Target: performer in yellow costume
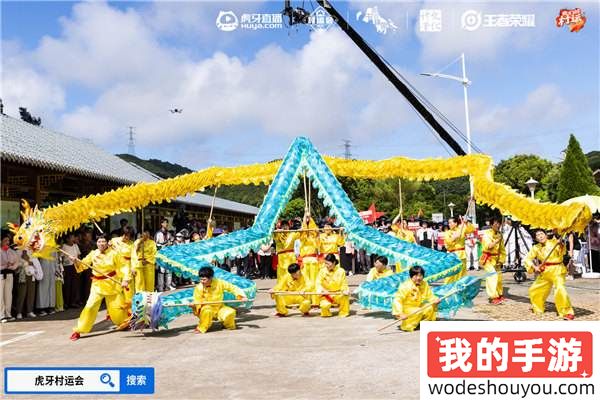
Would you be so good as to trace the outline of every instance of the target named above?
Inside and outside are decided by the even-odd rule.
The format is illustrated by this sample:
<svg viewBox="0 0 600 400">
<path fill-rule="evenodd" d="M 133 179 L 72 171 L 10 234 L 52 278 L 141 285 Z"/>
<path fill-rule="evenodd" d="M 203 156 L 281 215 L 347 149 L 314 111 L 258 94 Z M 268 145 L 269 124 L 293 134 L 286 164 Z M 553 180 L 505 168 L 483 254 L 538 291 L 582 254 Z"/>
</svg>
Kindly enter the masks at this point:
<svg viewBox="0 0 600 400">
<path fill-rule="evenodd" d="M 449 230 L 445 232 L 444 238 L 446 249 L 450 252 L 456 254 L 461 261 L 462 265 L 460 272 L 445 279 L 443 284 L 448 284 L 457 281 L 467 273 L 466 264 L 465 239 L 466 235 L 473 232 L 475 230 L 473 225 L 467 221 L 461 221 L 460 225 L 457 223 L 455 218 L 451 218 L 448 220 Z"/>
<path fill-rule="evenodd" d="M 119 260 L 120 255 L 109 247 L 105 235 L 99 235 L 97 239 L 97 249 L 92 251 L 82 260 L 71 258 L 75 264 L 78 272 L 85 270 L 89 266 L 93 268 L 91 289 L 89 297 L 70 338 L 72 340 L 79 340 L 80 334 L 90 332 L 95 321 L 102 300 L 106 300 L 107 311 L 115 325 L 120 325 L 129 316 L 124 301 L 122 287 L 128 287 L 130 276 L 128 265 Z M 124 277 L 120 286 L 115 280 L 119 276 Z"/>
<path fill-rule="evenodd" d="M 289 265 L 297 261 L 294 251 L 294 246 L 295 242 L 300 236 L 300 232 L 277 232 L 273 235 L 276 246 L 276 251 L 278 259 L 277 262 L 277 284 L 281 283 L 283 278 L 287 273 L 287 269 Z M 290 225 L 286 222 L 281 223 L 281 229 L 286 231 L 290 229 Z"/>
<path fill-rule="evenodd" d="M 299 294 L 297 295 L 278 295 L 273 292 L 304 292 L 313 290 L 312 285 L 305 278 L 302 274 L 300 267 L 297 263 L 293 263 L 288 266 L 288 273 L 283 277 L 281 282 L 276 284 L 274 288 L 269 291 L 275 300 L 277 313 L 276 315 L 282 317 L 287 316 L 288 312 L 287 306 L 298 304 L 300 312 L 305 316 L 308 316 L 311 305 L 310 297 Z"/>
<path fill-rule="evenodd" d="M 133 244 L 133 229 L 128 226 L 124 227 L 122 236 L 113 239 L 109 242 L 109 246 L 119 254 L 119 260 L 122 264 L 119 268 L 120 271 L 125 270 L 131 271 L 131 259 Z M 135 286 L 133 281 L 129 281 L 129 288 L 124 289 L 123 293 L 126 304 L 130 306 L 132 302 L 132 298 L 135 293 Z M 124 280 L 124 277 L 120 274 L 116 274 L 120 280 Z"/>
<path fill-rule="evenodd" d="M 324 267 L 324 257 L 328 254 L 334 254 L 339 261 L 339 248 L 344 246 L 345 242 L 344 237 L 340 234 L 334 231 L 330 224 L 325 224 L 323 228 L 323 232 L 319 236 L 319 260 L 320 268 Z"/>
<path fill-rule="evenodd" d="M 233 294 L 241 301 L 248 301 L 243 290 L 225 281 L 214 278 L 214 270 L 210 267 L 201 267 L 199 273 L 200 283 L 195 287 L 193 295 L 194 303 L 215 302 L 223 302 L 223 297 L 225 291 Z M 224 327 L 231 330 L 236 329 L 235 320 L 236 310 L 221 303 L 216 304 L 196 304 L 192 306 L 195 315 L 199 317 L 199 322 L 194 332 L 197 333 L 206 333 L 211 326 L 215 317 L 222 322 Z"/>
<path fill-rule="evenodd" d="M 500 304 L 505 301 L 503 294 L 502 266 L 506 259 L 506 252 L 504 244 L 503 236 L 500 230 L 501 226 L 501 221 L 494 217 L 491 221 L 491 228 L 484 231 L 482 239 L 482 254 L 479 263 L 486 273 L 495 272 L 497 273 L 486 278 L 486 292 L 492 304 Z"/>
<path fill-rule="evenodd" d="M 135 278 L 135 285 L 136 291 L 146 291 L 150 292 L 154 291 L 155 285 L 155 259 L 157 251 L 156 244 L 150 237 L 150 232 L 146 229 L 143 233 L 141 238 L 136 240 L 133 245 L 131 260 L 132 273 Z"/>
<path fill-rule="evenodd" d="M 553 286 L 555 287 L 555 304 L 559 316 L 567 320 L 574 320 L 574 313 L 565 285 L 565 281 L 567 270 L 563 263 L 563 257 L 565 253 L 565 246 L 560 239 L 552 238 L 548 238 L 547 234 L 542 230 L 538 230 L 535 236 L 538 243 L 531 248 L 525 260 L 525 265 L 529 273 L 535 272 L 539 274 L 534 282 L 529 289 L 529 295 L 532 306 L 532 311 L 537 314 L 543 314 L 545 302 L 551 291 Z"/>
<path fill-rule="evenodd" d="M 339 305 L 338 317 L 347 317 L 349 314 L 350 303 L 349 298 L 349 289 L 346 278 L 346 272 L 342 268 L 338 266 L 338 261 L 334 255 L 330 254 L 325 257 L 325 268 L 319 271 L 316 282 L 316 290 L 320 295 L 320 301 L 319 305 L 321 310 L 321 317 L 332 317 L 331 309 L 332 305 Z M 330 294 L 330 292 L 342 292 L 339 294 Z"/>
<path fill-rule="evenodd" d="M 370 269 L 370 270 L 367 276 L 366 281 L 372 281 L 383 278 L 393 275 L 392 270 L 388 268 L 388 259 L 383 256 L 378 256 L 374 263 L 374 267 Z"/>
<path fill-rule="evenodd" d="M 437 305 L 440 300 L 433 293 L 429 285 L 424 279 L 424 269 L 419 266 L 412 266 L 409 271 L 410 279 L 400 285 L 395 295 L 392 307 L 392 313 L 397 319 L 402 320 L 401 329 L 405 331 L 414 331 L 422 320 L 431 321 L 436 321 Z M 434 304 L 422 311 L 409 315 L 428 303 Z"/>
<path fill-rule="evenodd" d="M 311 285 L 315 286 L 316 281 L 319 270 L 318 250 L 319 246 L 319 234 L 317 225 L 307 212 L 305 216 L 300 235 L 300 254 L 299 258 L 304 276 Z M 312 296 L 312 303 L 315 307 L 319 304 L 319 300 L 318 296 Z"/>
</svg>

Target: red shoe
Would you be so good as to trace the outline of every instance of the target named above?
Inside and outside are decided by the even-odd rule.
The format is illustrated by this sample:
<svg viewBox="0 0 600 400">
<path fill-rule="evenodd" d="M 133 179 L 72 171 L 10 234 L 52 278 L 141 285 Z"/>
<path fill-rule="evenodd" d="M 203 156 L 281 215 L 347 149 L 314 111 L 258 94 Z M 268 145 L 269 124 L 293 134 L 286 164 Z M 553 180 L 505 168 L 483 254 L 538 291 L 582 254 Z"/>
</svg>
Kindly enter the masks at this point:
<svg viewBox="0 0 600 400">
<path fill-rule="evenodd" d="M 498 305 L 502 303 L 502 298 L 500 297 L 496 297 L 498 298 L 495 298 L 491 300 L 491 304 L 496 305 Z"/>
<path fill-rule="evenodd" d="M 73 332 L 71 336 L 70 335 L 70 339 L 71 341 L 75 341 L 81 338 L 80 333 L 76 332 Z"/>
<path fill-rule="evenodd" d="M 110 315 L 108 313 L 105 318 L 105 321 L 110 321 L 111 319 Z"/>
<path fill-rule="evenodd" d="M 195 334 L 198 334 L 203 333 L 197 328 L 195 328 L 194 331 Z"/>
<path fill-rule="evenodd" d="M 566 320 L 574 320 L 574 318 L 575 318 L 573 314 L 567 314 L 563 316 L 563 319 Z"/>
<path fill-rule="evenodd" d="M 305 312 L 307 313 L 303 313 L 302 316 L 303 317 L 310 317 L 310 316 L 309 312 Z"/>
<path fill-rule="evenodd" d="M 507 299 L 502 295 L 500 297 L 499 295 L 499 299 L 502 301 L 500 302 L 505 302 Z"/>
</svg>

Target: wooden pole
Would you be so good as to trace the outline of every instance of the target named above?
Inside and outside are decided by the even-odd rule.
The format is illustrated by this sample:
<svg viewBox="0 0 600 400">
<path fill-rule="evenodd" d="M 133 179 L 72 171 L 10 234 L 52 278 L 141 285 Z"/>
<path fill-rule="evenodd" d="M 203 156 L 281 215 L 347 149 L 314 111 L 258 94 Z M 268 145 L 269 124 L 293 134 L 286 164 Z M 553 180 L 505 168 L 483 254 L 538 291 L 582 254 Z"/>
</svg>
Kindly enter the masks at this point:
<svg viewBox="0 0 600 400">
<path fill-rule="evenodd" d="M 161 306 L 166 307 L 170 307 L 191 306 L 202 306 L 206 305 L 225 304 L 233 303 L 246 302 L 250 300 L 223 300 L 221 301 L 213 301 L 198 303 L 183 303 L 179 304 L 171 303 L 164 304 Z"/>
<path fill-rule="evenodd" d="M 399 179 L 399 211 L 401 222 L 403 219 L 403 201 L 402 194 L 401 179 Z"/>
<path fill-rule="evenodd" d="M 121 282 L 103 273 L 91 266 L 85 263 L 81 260 L 77 258 L 75 258 L 75 260 L 100 275 L 120 285 L 121 285 Z M 59 251 L 69 256 L 69 257 L 73 257 L 71 255 L 60 248 L 58 248 Z"/>
</svg>

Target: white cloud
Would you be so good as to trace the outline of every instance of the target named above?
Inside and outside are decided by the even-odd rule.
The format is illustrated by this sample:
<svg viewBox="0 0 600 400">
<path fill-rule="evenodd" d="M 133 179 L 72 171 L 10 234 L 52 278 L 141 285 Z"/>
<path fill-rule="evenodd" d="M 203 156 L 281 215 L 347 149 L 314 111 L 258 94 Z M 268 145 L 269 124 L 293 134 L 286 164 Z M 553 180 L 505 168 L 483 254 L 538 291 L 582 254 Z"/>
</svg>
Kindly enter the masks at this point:
<svg viewBox="0 0 600 400">
<path fill-rule="evenodd" d="M 18 107 L 25 107 L 36 116 L 41 116 L 43 121 L 54 112 L 62 110 L 65 105 L 65 92 L 59 84 L 48 79 L 41 73 L 34 68 L 18 44 L 14 42 L 2 41 L 2 83 L 0 87 L 0 94 L 7 114 L 18 115 Z"/>
</svg>

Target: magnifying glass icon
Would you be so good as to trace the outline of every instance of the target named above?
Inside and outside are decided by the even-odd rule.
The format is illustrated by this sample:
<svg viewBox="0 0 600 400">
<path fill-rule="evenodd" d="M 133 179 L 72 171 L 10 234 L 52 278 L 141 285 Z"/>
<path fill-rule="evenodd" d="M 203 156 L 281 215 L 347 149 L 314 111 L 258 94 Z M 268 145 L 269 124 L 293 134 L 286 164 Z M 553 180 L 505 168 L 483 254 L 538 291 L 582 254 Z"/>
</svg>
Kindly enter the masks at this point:
<svg viewBox="0 0 600 400">
<path fill-rule="evenodd" d="M 115 386 L 113 382 L 112 381 L 111 375 L 107 373 L 103 373 L 102 375 L 101 373 L 100 379 L 101 383 L 105 384 L 109 384 L 110 386 L 114 388 Z"/>
</svg>

